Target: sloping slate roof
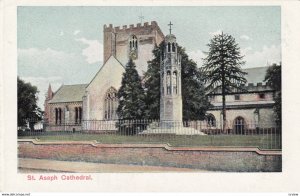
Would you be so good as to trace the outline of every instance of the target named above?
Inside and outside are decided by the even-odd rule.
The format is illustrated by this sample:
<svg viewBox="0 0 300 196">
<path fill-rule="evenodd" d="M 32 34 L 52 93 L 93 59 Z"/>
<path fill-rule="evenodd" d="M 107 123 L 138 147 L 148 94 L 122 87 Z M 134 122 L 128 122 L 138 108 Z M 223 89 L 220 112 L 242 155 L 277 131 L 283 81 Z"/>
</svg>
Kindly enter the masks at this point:
<svg viewBox="0 0 300 196">
<path fill-rule="evenodd" d="M 79 84 L 75 85 L 64 85 L 60 87 L 54 95 L 54 97 L 48 102 L 50 103 L 54 103 L 71 102 L 75 102 L 82 101 L 82 98 L 84 95 L 87 84 Z"/>
<path fill-rule="evenodd" d="M 242 70 L 248 73 L 245 77 L 247 79 L 247 83 L 254 83 L 252 84 L 263 83 L 263 84 L 266 82 L 263 82 L 265 77 L 266 72 L 268 68 L 267 66 L 265 67 L 260 67 L 244 69 Z"/>
</svg>

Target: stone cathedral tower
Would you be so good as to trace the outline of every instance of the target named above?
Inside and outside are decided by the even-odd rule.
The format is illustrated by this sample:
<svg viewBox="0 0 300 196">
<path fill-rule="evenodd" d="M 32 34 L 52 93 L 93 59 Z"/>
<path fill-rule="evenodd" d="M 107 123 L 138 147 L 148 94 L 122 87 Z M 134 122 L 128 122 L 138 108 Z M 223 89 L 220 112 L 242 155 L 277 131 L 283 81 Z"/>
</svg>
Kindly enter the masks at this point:
<svg viewBox="0 0 300 196">
<path fill-rule="evenodd" d="M 168 126 L 173 125 L 176 123 L 182 124 L 182 106 L 181 83 L 181 57 L 178 53 L 177 48 L 176 39 L 175 35 L 171 34 L 171 27 L 170 29 L 170 34 L 165 37 L 165 46 L 163 54 L 161 58 L 161 68 L 160 66 L 161 74 L 161 87 L 160 110 L 160 119 L 164 124 L 167 122 Z"/>
</svg>

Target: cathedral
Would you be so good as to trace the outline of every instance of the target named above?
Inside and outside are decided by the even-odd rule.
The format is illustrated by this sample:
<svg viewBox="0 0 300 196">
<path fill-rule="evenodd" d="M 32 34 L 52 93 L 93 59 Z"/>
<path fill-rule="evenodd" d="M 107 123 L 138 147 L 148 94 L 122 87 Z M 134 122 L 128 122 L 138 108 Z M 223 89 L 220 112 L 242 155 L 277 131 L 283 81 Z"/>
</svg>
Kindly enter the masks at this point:
<svg viewBox="0 0 300 196">
<path fill-rule="evenodd" d="M 130 58 L 134 61 L 139 75 L 143 76 L 147 69 L 147 61 L 152 60 L 153 56 L 152 51 L 155 46 L 166 40 L 170 45 L 166 48 L 169 52 L 172 68 L 163 70 L 160 77 L 165 81 L 161 87 L 161 92 L 164 96 L 161 100 L 161 119 L 167 120 L 171 119 L 181 121 L 182 119 L 182 108 L 181 91 L 180 68 L 180 58 L 177 53 L 176 48 L 176 37 L 170 34 L 165 36 L 156 22 L 152 21 L 149 25 L 148 21 L 143 24 L 132 25 L 119 27 L 113 27 L 113 25 L 104 25 L 103 30 L 103 45 L 104 49 L 103 56 L 104 63 L 91 81 L 87 84 L 63 85 L 55 92 L 53 92 L 50 85 L 46 96 L 44 117 L 48 125 L 46 130 L 74 130 L 89 129 L 92 124 L 86 122 L 99 121 L 103 121 L 102 125 L 109 124 L 118 118 L 116 112 L 118 104 L 117 92 L 121 85 L 122 75 L 125 71 L 125 67 Z M 273 95 L 274 91 L 263 82 L 267 67 L 259 67 L 261 68 L 243 69 L 248 73 L 247 78 L 247 93 L 233 93 L 227 96 L 227 117 L 230 122 L 237 122 L 246 127 L 255 126 L 275 126 L 273 119 L 273 113 L 272 108 L 274 104 Z M 222 116 L 221 110 L 222 106 L 221 94 L 215 93 L 208 96 L 213 106 L 207 113 L 207 119 L 206 126 L 218 129 L 221 125 L 217 122 L 221 122 Z M 97 127 L 97 130 L 106 130 L 107 126 Z M 168 81 L 171 85 L 166 85 Z"/>
</svg>

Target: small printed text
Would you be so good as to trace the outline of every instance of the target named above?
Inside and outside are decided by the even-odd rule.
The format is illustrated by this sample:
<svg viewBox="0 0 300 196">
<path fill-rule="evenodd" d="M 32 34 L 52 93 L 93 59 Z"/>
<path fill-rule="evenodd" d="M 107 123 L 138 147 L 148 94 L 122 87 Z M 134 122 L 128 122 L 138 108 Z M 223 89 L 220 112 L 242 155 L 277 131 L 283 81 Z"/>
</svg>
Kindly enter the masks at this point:
<svg viewBox="0 0 300 196">
<path fill-rule="evenodd" d="M 67 181 L 88 181 L 93 180 L 92 176 L 90 175 L 77 175 L 69 174 L 71 175 L 64 174 L 62 175 L 27 175 L 27 180 L 30 181 L 60 181 L 58 180 Z"/>
</svg>

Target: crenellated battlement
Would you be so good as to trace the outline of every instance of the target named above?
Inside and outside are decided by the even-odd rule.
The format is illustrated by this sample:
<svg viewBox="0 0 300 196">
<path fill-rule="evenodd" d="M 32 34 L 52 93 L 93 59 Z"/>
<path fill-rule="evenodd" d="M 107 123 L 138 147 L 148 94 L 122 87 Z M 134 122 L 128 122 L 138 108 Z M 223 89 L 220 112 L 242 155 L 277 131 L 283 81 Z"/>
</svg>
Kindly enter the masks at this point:
<svg viewBox="0 0 300 196">
<path fill-rule="evenodd" d="M 271 91 L 273 91 L 271 87 L 268 84 L 260 82 L 261 83 L 247 83 L 246 85 L 242 85 L 242 87 L 244 87 L 246 91 L 245 92 L 241 91 L 233 91 L 230 93 L 228 94 L 238 94 L 258 92 Z M 212 94 L 216 95 L 221 94 L 222 91 L 220 87 L 219 89 L 218 89 L 213 92 L 212 92 L 208 94 Z"/>
<path fill-rule="evenodd" d="M 270 88 L 270 86 L 269 85 L 265 83 L 260 82 L 258 83 L 248 83 L 245 85 L 244 86 L 248 89 L 254 88 L 255 89 L 263 89 Z"/>
<path fill-rule="evenodd" d="M 129 40 L 132 35 L 134 35 L 138 41 L 139 46 L 145 45 L 151 46 L 152 44 L 153 48 L 156 43 L 158 45 L 164 39 L 164 35 L 161 30 L 156 21 L 151 21 L 150 23 L 148 22 L 127 25 L 119 26 L 113 26 L 113 24 L 107 24 L 103 26 L 104 42 L 103 40 L 104 46 L 103 44 L 104 50 L 104 63 L 108 60 L 110 56 L 116 57 L 122 64 L 126 64 L 128 62 L 129 52 L 128 48 L 129 44 Z M 142 66 L 147 65 L 147 61 L 152 58 L 152 48 L 145 55 L 141 50 L 143 49 L 139 47 L 139 51 L 137 51 L 139 54 L 139 60 L 145 59 L 144 62 L 137 62 Z"/>
<path fill-rule="evenodd" d="M 136 29 L 138 30 L 139 29 L 149 28 L 158 27 L 158 25 L 156 21 L 151 21 L 149 25 L 149 22 L 144 22 L 143 24 L 141 23 L 127 25 L 123 25 L 122 27 L 118 26 L 114 27 L 112 24 L 106 25 L 106 23 L 103 27 L 104 31 L 107 32 L 116 32 L 129 30 Z"/>
</svg>

